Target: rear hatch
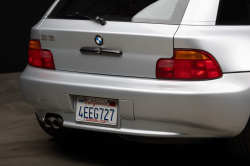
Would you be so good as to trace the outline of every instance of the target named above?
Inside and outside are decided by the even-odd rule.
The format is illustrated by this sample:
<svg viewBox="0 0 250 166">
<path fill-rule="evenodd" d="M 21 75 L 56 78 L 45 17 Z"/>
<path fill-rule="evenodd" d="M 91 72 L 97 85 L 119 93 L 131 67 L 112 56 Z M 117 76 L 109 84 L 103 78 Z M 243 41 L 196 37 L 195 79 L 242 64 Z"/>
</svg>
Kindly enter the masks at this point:
<svg viewBox="0 0 250 166">
<path fill-rule="evenodd" d="M 60 70 L 100 74 L 141 77 L 155 78 L 155 69 L 158 58 L 169 58 L 173 56 L 173 37 L 179 26 L 189 0 L 132 0 L 104 0 L 96 0 L 92 1 L 86 0 L 61 0 L 57 5 L 49 16 L 38 29 L 38 33 L 40 38 L 42 48 L 50 50 L 53 54 L 56 69 Z M 106 20 L 106 24 L 102 25 L 87 18 L 85 16 L 92 18 L 98 16 Z M 99 53 L 103 49 L 109 50 L 105 53 Z M 122 52 L 118 54 L 111 53 L 114 51 Z M 82 47 L 84 51 L 80 51 Z M 85 49 L 94 51 L 87 51 Z"/>
</svg>

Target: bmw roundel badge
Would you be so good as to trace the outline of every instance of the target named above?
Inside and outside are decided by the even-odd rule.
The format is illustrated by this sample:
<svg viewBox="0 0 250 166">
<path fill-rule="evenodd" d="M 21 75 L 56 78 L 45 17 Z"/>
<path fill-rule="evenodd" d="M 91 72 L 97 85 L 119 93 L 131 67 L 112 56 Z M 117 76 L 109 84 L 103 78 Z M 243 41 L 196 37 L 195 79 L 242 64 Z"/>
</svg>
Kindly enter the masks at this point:
<svg viewBox="0 0 250 166">
<path fill-rule="evenodd" d="M 102 36 L 98 35 L 96 35 L 95 38 L 95 43 L 100 46 L 103 45 L 104 41 Z"/>
</svg>

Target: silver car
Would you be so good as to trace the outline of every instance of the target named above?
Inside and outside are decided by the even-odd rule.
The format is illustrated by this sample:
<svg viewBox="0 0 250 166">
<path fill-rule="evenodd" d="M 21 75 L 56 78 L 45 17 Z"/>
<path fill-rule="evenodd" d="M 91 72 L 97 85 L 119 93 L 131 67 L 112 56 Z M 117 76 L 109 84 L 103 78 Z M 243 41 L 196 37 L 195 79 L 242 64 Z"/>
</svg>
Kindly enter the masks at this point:
<svg viewBox="0 0 250 166">
<path fill-rule="evenodd" d="M 21 93 L 25 101 L 35 107 L 38 121 L 44 131 L 52 136 L 60 138 L 70 128 L 117 134 L 122 137 L 132 140 L 148 142 L 157 139 L 176 144 L 201 142 L 214 138 L 228 138 L 233 150 L 246 160 L 250 160 L 250 124 L 249 120 L 250 106 L 250 0 L 104 0 L 56 0 L 41 20 L 31 30 L 28 57 L 28 65 L 19 78 L 19 82 Z"/>
</svg>

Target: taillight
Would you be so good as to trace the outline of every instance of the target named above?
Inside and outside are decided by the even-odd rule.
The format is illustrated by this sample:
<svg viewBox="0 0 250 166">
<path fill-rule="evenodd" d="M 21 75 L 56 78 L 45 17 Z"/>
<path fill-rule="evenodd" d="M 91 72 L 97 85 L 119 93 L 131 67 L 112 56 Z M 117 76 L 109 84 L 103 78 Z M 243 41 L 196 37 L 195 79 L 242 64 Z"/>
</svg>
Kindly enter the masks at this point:
<svg viewBox="0 0 250 166">
<path fill-rule="evenodd" d="M 37 67 L 51 69 L 55 69 L 52 52 L 48 50 L 44 50 L 41 48 L 40 41 L 38 40 L 30 40 L 29 45 L 28 57 L 28 61 L 29 65 Z"/>
<path fill-rule="evenodd" d="M 196 50 L 183 50 L 179 49 L 174 51 L 174 55 L 173 58 L 169 59 L 159 59 L 157 63 L 156 70 L 156 77 L 159 79 L 181 79 L 192 80 L 213 79 L 218 78 L 222 76 L 222 73 L 220 68 L 216 60 L 208 53 L 204 51 Z"/>
</svg>

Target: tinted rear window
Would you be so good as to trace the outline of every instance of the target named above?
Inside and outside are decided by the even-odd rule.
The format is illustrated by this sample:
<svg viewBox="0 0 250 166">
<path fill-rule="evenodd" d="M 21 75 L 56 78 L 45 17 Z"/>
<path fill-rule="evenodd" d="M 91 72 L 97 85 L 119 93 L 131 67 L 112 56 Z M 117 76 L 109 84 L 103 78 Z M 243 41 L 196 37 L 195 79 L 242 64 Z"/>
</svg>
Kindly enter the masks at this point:
<svg viewBox="0 0 250 166">
<path fill-rule="evenodd" d="M 219 25 L 250 25 L 250 0 L 221 0 L 220 3 L 217 17 L 217 21 L 216 24 Z"/>
<path fill-rule="evenodd" d="M 80 18 L 67 17 L 67 13 L 74 12 L 79 12 L 85 15 L 92 17 L 100 16 L 101 17 L 108 21 L 119 21 L 138 22 L 155 23 L 178 24 L 181 22 L 183 16 L 189 1 L 190 0 L 60 0 L 60 1 L 50 15 L 49 18 L 64 19 L 78 19 Z"/>
</svg>

